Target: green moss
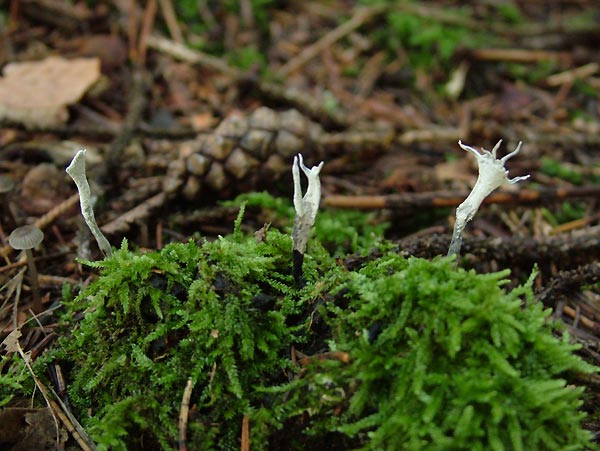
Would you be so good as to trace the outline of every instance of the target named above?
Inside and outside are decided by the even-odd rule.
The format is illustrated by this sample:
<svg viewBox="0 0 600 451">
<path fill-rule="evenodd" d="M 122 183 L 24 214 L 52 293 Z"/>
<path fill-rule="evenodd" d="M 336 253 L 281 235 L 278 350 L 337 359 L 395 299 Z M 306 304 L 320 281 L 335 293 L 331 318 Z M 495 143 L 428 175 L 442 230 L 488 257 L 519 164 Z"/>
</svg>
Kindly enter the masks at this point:
<svg viewBox="0 0 600 451">
<path fill-rule="evenodd" d="M 273 230 L 260 244 L 252 237 L 243 237 L 238 229 L 232 236 L 211 241 L 170 244 L 160 251 L 143 254 L 129 250 L 126 241 L 113 257 L 89 265 L 100 268 L 100 278 L 86 289 L 70 306 L 71 311 L 85 309 L 85 317 L 46 359 L 60 361 L 68 371 L 70 397 L 86 428 L 101 447 L 113 449 L 137 449 L 149 445 L 170 449 L 176 444 L 179 403 L 188 377 L 193 383 L 192 403 L 197 409 L 197 418 L 191 422 L 191 440 L 197 449 L 238 449 L 225 444 L 227 437 L 238 437 L 242 416 L 258 401 L 253 387 L 268 381 L 281 382 L 285 370 L 289 365 L 289 346 L 306 335 L 304 321 L 299 315 L 313 296 L 309 289 L 294 291 L 287 256 L 291 254 L 290 237 Z M 315 280 L 319 271 L 308 258 L 306 277 Z M 326 252 L 317 250 L 316 255 L 326 256 Z"/>
<path fill-rule="evenodd" d="M 462 23 L 468 22 L 473 14 L 471 7 L 446 8 L 442 17 L 418 11 L 419 2 L 406 2 L 408 6 L 400 10 L 392 7 L 385 14 L 385 24 L 370 33 L 382 46 L 390 51 L 390 55 L 396 55 L 399 49 L 406 54 L 412 67 L 425 69 L 443 73 L 452 68 L 452 57 L 458 47 L 475 48 L 499 41 L 498 36 L 493 36 L 482 29 L 474 31 Z"/>
<path fill-rule="evenodd" d="M 232 50 L 229 53 L 229 60 L 230 64 L 243 70 L 259 70 L 263 75 L 268 69 L 268 64 L 264 52 L 263 52 L 255 46 L 250 46 Z"/>
<path fill-rule="evenodd" d="M 567 387 L 565 379 L 572 371 L 591 372 L 596 370 L 575 356 L 569 340 L 534 299 L 530 283 L 507 292 L 503 288 L 507 272 L 482 275 L 456 268 L 453 259 L 405 259 L 389 252 L 356 271 L 347 271 L 315 238 L 310 242 L 304 269 L 305 286 L 297 289 L 291 277 L 291 238 L 272 227 L 261 240 L 241 233 L 241 213 L 232 234 L 211 242 L 204 240 L 170 244 L 160 251 L 145 253 L 130 250 L 126 242 L 108 259 L 87 264 L 98 269 L 101 276 L 67 305 L 62 336 L 52 351 L 35 361 L 37 375 L 43 375 L 49 362 L 61 364 L 75 413 L 100 450 L 175 449 L 178 437 L 177 423 L 183 391 L 189 379 L 193 384 L 188 422 L 188 448 L 200 450 L 239 450 L 243 415 L 250 416 L 252 449 L 326 449 L 409 450 L 570 450 L 585 449 L 591 436 L 581 428 L 580 389 Z M 329 359 L 300 370 L 290 359 L 291 345 L 310 355 L 329 350 L 347 354 L 349 363 Z M 2 373 L 10 384 L 0 387 L 0 398 L 26 388 L 19 366 L 6 360 Z"/>
<path fill-rule="evenodd" d="M 510 2 L 505 3 L 501 3 L 489 5 L 496 9 L 499 14 L 506 22 L 515 24 L 519 24 L 524 22 L 525 20 L 521 11 L 518 6 Z"/>
<path fill-rule="evenodd" d="M 414 258 L 403 260 L 394 255 L 388 255 L 349 276 L 349 281 L 339 290 L 336 302 L 329 305 L 328 321 L 334 331 L 331 349 L 348 353 L 351 363 L 330 362 L 316 366 L 290 389 L 293 394 L 283 417 L 303 419 L 308 414 L 312 417 L 308 429 L 317 434 L 326 429 L 340 431 L 355 439 L 366 450 L 565 450 L 585 449 L 591 435 L 581 429 L 582 412 L 578 412 L 581 389 L 568 388 L 563 376 L 571 371 L 590 372 L 596 370 L 571 353 L 578 347 L 570 344 L 568 335 L 559 338 L 552 335 L 561 329 L 532 297 L 531 282 L 507 293 L 501 287 L 508 272 L 484 275 L 455 268 L 453 261 L 446 258 L 429 261 Z"/>
<path fill-rule="evenodd" d="M 21 358 L 18 354 L 14 353 L 13 354 L 5 355 L 0 358 L 0 408 L 9 404 L 17 394 L 25 392 L 28 393 L 32 391 L 33 386 L 33 382 L 27 369 Z"/>
<path fill-rule="evenodd" d="M 562 224 L 584 218 L 588 209 L 587 203 L 581 202 L 575 202 L 563 202 L 559 205 L 553 208 L 552 210 L 544 207 L 540 209 L 543 217 L 548 223 L 554 227 L 557 227 Z"/>
<path fill-rule="evenodd" d="M 379 220 L 375 214 L 352 210 L 329 208 L 324 207 L 320 209 L 318 217 L 312 235 L 324 247 L 333 255 L 343 255 L 348 253 L 367 252 L 372 248 L 380 243 L 384 233 L 389 228 L 389 223 Z M 290 218 L 294 217 L 294 208 L 290 199 L 282 198 L 277 198 L 266 192 L 243 193 L 231 201 L 222 202 L 227 206 L 238 206 L 245 205 L 262 209 L 262 213 L 266 220 L 275 223 L 291 234 L 292 222 Z"/>
<path fill-rule="evenodd" d="M 507 62 L 500 65 L 500 70 L 510 76 L 518 80 L 521 80 L 529 84 L 535 84 L 560 70 L 560 67 L 556 61 L 550 60 L 540 61 L 533 63 L 526 63 L 528 64 L 513 62 Z"/>
<path fill-rule="evenodd" d="M 552 158 L 543 156 L 541 159 L 542 162 L 541 171 L 543 174 L 553 177 L 557 177 L 568 181 L 576 185 L 581 185 L 583 180 L 582 174 L 561 164 L 560 162 Z"/>
</svg>

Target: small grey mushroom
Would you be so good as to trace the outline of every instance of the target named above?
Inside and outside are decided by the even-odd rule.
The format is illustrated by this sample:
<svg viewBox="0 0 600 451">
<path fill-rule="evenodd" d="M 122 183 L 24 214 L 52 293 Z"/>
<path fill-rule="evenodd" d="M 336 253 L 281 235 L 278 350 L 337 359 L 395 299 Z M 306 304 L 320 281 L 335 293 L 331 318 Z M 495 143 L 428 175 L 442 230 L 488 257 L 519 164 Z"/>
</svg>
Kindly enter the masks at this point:
<svg viewBox="0 0 600 451">
<path fill-rule="evenodd" d="M 33 225 L 26 225 L 13 230 L 9 237 L 9 244 L 13 249 L 25 251 L 27 259 L 33 299 L 33 312 L 37 314 L 41 313 L 43 309 L 41 301 L 37 270 L 34 261 L 32 249 L 39 245 L 43 241 L 44 235 L 42 231 L 37 227 Z"/>
</svg>

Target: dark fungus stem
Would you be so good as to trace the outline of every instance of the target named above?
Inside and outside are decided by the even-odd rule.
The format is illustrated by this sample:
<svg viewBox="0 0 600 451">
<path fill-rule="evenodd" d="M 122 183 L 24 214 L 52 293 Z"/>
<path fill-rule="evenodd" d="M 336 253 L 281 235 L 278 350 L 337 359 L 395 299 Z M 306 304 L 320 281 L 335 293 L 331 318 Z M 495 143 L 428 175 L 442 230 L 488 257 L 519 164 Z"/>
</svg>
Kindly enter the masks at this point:
<svg viewBox="0 0 600 451">
<path fill-rule="evenodd" d="M 34 261 L 33 254 L 31 249 L 25 249 L 28 264 L 33 300 L 33 312 L 37 314 L 41 313 L 43 309 L 41 301 L 40 291 L 38 277 L 37 269 Z"/>
<path fill-rule="evenodd" d="M 293 253 L 293 267 L 292 271 L 293 277 L 297 287 L 299 288 L 303 287 L 304 283 L 302 276 L 304 271 L 302 270 L 303 264 L 304 254 L 294 248 Z"/>
</svg>

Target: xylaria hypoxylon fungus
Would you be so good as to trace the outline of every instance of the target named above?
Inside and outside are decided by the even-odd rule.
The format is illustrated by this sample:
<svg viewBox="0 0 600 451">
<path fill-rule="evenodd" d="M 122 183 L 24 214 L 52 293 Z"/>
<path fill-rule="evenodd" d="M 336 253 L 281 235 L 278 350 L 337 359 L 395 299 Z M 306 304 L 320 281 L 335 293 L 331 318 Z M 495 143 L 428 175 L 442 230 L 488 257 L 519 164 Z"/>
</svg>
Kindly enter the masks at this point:
<svg viewBox="0 0 600 451">
<path fill-rule="evenodd" d="M 112 256 L 112 250 L 108 241 L 101 231 L 96 222 L 92 206 L 91 193 L 89 185 L 86 177 L 85 166 L 85 158 L 86 150 L 82 149 L 77 152 L 71 163 L 66 169 L 66 171 L 74 181 L 77 187 L 79 195 L 82 214 L 86 223 L 96 240 L 101 251 L 107 256 Z"/>
<path fill-rule="evenodd" d="M 321 197 L 321 186 L 319 175 L 324 163 L 322 161 L 318 166 L 314 166 L 310 169 L 304 165 L 302 154 L 298 154 L 294 159 L 292 170 L 294 186 L 294 191 L 293 200 L 296 214 L 292 236 L 293 244 L 293 275 L 297 284 L 301 284 L 302 274 L 302 265 L 310 231 L 315 221 Z M 300 177 L 300 167 L 308 179 L 308 187 L 305 195 L 302 196 Z"/>
<path fill-rule="evenodd" d="M 477 161 L 479 169 L 479 174 L 475 185 L 472 191 L 462 204 L 459 205 L 456 211 L 456 218 L 451 242 L 448 253 L 449 256 L 454 255 L 458 256 L 462 243 L 462 233 L 466 225 L 475 215 L 484 199 L 493 191 L 506 183 L 513 184 L 530 177 L 529 175 L 516 177 L 511 179 L 508 178 L 508 171 L 504 166 L 507 160 L 518 153 L 521 148 L 522 142 L 520 142 L 514 151 L 506 155 L 500 159 L 496 159 L 496 153 L 502 142 L 501 139 L 494 147 L 491 152 L 482 148 L 483 154 L 472 147 L 465 145 L 460 141 L 458 143 L 461 148 L 473 154 Z"/>
</svg>

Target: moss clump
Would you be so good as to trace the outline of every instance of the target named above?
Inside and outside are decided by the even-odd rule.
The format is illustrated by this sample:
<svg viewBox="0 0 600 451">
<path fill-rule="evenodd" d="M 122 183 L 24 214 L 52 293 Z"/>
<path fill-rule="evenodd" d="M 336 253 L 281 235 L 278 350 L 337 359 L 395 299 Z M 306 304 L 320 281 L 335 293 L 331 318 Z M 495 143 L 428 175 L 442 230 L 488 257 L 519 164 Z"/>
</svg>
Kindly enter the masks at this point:
<svg viewBox="0 0 600 451">
<path fill-rule="evenodd" d="M 580 428 L 583 413 L 579 412 L 581 389 L 569 387 L 561 376 L 570 371 L 590 372 L 596 369 L 575 356 L 567 334 L 560 338 L 553 335 L 561 329 L 533 298 L 530 282 L 507 293 L 501 288 L 508 271 L 485 275 L 455 268 L 453 261 L 446 258 L 429 261 L 413 258 L 406 260 L 388 254 L 351 275 L 329 308 L 329 322 L 334 332 L 332 349 L 349 353 L 351 363 L 331 362 L 320 364 L 293 385 L 284 417 L 305 420 L 306 412 L 312 415 L 308 428 L 314 435 L 335 429 L 357 439 L 365 450 L 568 450 L 582 450 L 589 444 L 590 434 Z"/>
<path fill-rule="evenodd" d="M 237 450 L 243 415 L 261 402 L 262 395 L 255 390 L 255 386 L 272 385 L 286 381 L 284 372 L 289 366 L 289 346 L 306 335 L 302 313 L 311 297 L 309 289 L 295 291 L 289 272 L 290 238 L 275 231 L 270 232 L 267 239 L 259 242 L 238 232 L 210 243 L 206 241 L 171 244 L 159 252 L 143 253 L 129 251 L 126 243 L 109 258 L 91 265 L 101 270 L 101 276 L 83 292 L 70 307 L 69 317 L 85 308 L 84 319 L 68 326 L 74 329 L 44 361 L 60 362 L 68 375 L 69 396 L 87 431 L 102 449 L 173 449 L 178 441 L 177 422 L 182 395 L 188 379 L 193 383 L 188 438 L 191 448 L 201 450 Z M 316 278 L 316 267 L 309 259 L 307 277 Z"/>
<path fill-rule="evenodd" d="M 591 436 L 581 428 L 580 389 L 569 387 L 563 378 L 571 371 L 590 372 L 596 370 L 573 354 L 574 347 L 533 297 L 530 283 L 507 292 L 503 288 L 507 272 L 484 275 L 456 268 L 453 259 L 405 259 L 390 252 L 354 271 L 348 271 L 314 239 L 304 262 L 305 287 L 295 288 L 291 275 L 291 238 L 272 228 L 258 239 L 240 233 L 241 214 L 232 235 L 210 242 L 203 240 L 168 245 L 163 250 L 144 254 L 129 250 L 126 242 L 112 257 L 89 265 L 99 268 L 100 277 L 67 306 L 65 333 L 51 352 L 36 361 L 37 374 L 42 375 L 48 362 L 60 363 L 67 380 L 69 397 L 76 414 L 100 450 L 174 449 L 177 445 L 177 425 L 182 395 L 188 379 L 193 383 L 187 432 L 189 450 L 239 450 L 243 415 L 250 417 L 252 449 L 375 450 L 584 450 Z M 336 350 L 348 356 L 348 361 L 324 360 L 301 370 L 290 361 L 290 345 L 310 354 Z M 0 387 L 0 399 L 23 385 L 20 380 L 12 387 Z"/>
</svg>

